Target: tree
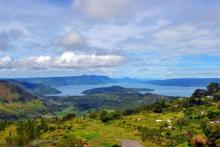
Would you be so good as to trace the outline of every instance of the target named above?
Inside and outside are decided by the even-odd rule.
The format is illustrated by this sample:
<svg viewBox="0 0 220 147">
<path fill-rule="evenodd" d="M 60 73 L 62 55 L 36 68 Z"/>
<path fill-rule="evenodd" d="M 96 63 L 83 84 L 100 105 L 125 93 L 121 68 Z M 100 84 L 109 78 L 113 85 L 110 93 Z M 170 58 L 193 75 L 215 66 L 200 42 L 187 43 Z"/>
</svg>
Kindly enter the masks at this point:
<svg viewBox="0 0 220 147">
<path fill-rule="evenodd" d="M 70 113 L 68 114 L 63 117 L 63 121 L 66 121 L 71 119 L 75 117 L 76 116 L 75 113 Z"/>
<path fill-rule="evenodd" d="M 166 106 L 165 101 L 165 99 L 161 99 L 161 100 L 156 101 L 153 106 L 154 106 L 154 107 L 153 111 L 157 113 L 162 113 L 163 112 L 163 108 L 167 107 Z"/>
<path fill-rule="evenodd" d="M 202 89 L 196 89 L 192 95 L 192 97 L 199 98 L 201 98 L 207 96 L 207 91 Z"/>
<path fill-rule="evenodd" d="M 213 83 L 211 83 L 207 86 L 207 90 L 208 94 L 213 94 L 213 93 L 218 91 L 220 87 L 219 88 L 219 83 L 211 82 Z"/>
<path fill-rule="evenodd" d="M 98 116 L 98 112 L 97 111 L 93 111 L 89 113 L 89 118 L 97 118 Z"/>
<path fill-rule="evenodd" d="M 47 123 L 43 120 L 40 121 L 42 122 L 32 121 L 34 120 L 30 120 L 22 122 L 21 122 L 17 124 L 17 126 L 15 134 L 6 138 L 7 143 L 11 145 L 16 145 L 23 146 L 27 144 L 31 141 L 40 136 L 40 135 L 48 130 L 48 126 Z"/>
<path fill-rule="evenodd" d="M 24 145 L 28 143 L 36 137 L 37 137 L 39 133 L 38 134 L 38 130 L 36 130 L 36 122 L 32 121 L 33 120 L 28 120 L 28 121 L 20 123 L 19 125 L 18 123 L 18 126 L 16 130 L 17 132 L 17 138 L 18 136 L 17 140 L 19 145 Z"/>
<path fill-rule="evenodd" d="M 103 122 L 107 122 L 113 119 L 112 116 L 111 114 L 110 116 L 110 113 L 106 111 L 102 111 L 100 114 L 100 120 Z"/>
<path fill-rule="evenodd" d="M 115 119 L 120 119 L 122 117 L 122 113 L 119 111 L 115 111 L 111 113 L 112 117 L 112 119 L 117 120 Z"/>
<path fill-rule="evenodd" d="M 136 112 L 135 111 L 134 109 L 126 109 L 123 113 L 123 115 L 130 115 Z"/>
<path fill-rule="evenodd" d="M 0 131 L 2 131 L 6 128 L 7 124 L 7 122 L 5 121 L 0 121 Z"/>
</svg>

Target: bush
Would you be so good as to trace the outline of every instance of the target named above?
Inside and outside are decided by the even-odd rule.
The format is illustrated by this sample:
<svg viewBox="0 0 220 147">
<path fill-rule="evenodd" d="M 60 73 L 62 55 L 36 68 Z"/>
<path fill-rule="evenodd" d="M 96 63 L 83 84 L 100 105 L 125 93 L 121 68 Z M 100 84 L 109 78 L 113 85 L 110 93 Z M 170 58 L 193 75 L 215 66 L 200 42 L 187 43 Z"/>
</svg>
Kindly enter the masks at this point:
<svg viewBox="0 0 220 147">
<path fill-rule="evenodd" d="M 158 143 L 163 136 L 162 135 L 162 131 L 161 131 L 158 129 L 152 128 L 142 127 L 138 127 L 138 130 L 141 136 L 142 141 L 146 141 L 147 140 L 151 141 L 155 143 Z"/>
<path fill-rule="evenodd" d="M 103 122 L 107 122 L 113 119 L 112 118 L 112 117 L 109 112 L 105 111 L 102 111 L 100 114 L 100 120 Z"/>
<path fill-rule="evenodd" d="M 205 118 L 201 123 L 201 127 L 205 135 L 207 136 L 211 146 L 216 146 L 217 142 L 216 141 L 220 139 L 220 125 L 218 124 L 209 124 L 208 118 Z"/>
<path fill-rule="evenodd" d="M 5 121 L 0 121 L 0 131 L 3 131 L 7 126 L 7 122 Z"/>
<path fill-rule="evenodd" d="M 220 111 L 215 111 L 209 110 L 207 115 L 209 119 L 212 119 L 218 117 L 216 118 L 220 117 Z"/>
<path fill-rule="evenodd" d="M 166 107 L 165 100 L 166 99 L 162 99 L 157 101 L 153 104 L 153 112 L 158 113 L 162 113 L 164 108 Z"/>
<path fill-rule="evenodd" d="M 117 144 L 113 144 L 112 147 L 123 147 L 121 145 Z"/>
<path fill-rule="evenodd" d="M 135 113 L 135 110 L 133 109 L 126 109 L 123 113 L 123 115 L 130 115 Z"/>
<path fill-rule="evenodd" d="M 219 88 L 219 83 L 211 83 L 207 86 L 207 90 L 208 94 L 212 94 L 218 91 L 220 87 Z"/>
<path fill-rule="evenodd" d="M 97 118 L 98 116 L 98 112 L 94 111 L 93 111 L 89 114 L 89 118 Z"/>
<path fill-rule="evenodd" d="M 76 115 L 74 114 L 76 113 L 70 113 L 68 114 L 63 117 L 63 121 L 71 120 L 73 117 L 74 119 Z"/>
<path fill-rule="evenodd" d="M 192 140 L 192 142 L 195 146 L 200 147 L 202 147 L 208 144 L 208 140 L 207 140 L 205 136 L 204 138 L 204 136 L 199 134 L 199 135 L 194 136 Z"/>
<path fill-rule="evenodd" d="M 74 135 L 70 134 L 71 135 L 64 136 L 61 140 L 58 145 L 58 147 L 82 147 L 87 143 L 84 143 L 82 139 L 76 138 Z"/>
<path fill-rule="evenodd" d="M 180 129 L 181 131 L 183 126 L 188 126 L 189 125 L 189 121 L 185 118 L 180 118 L 176 120 L 176 124 Z"/>
<path fill-rule="evenodd" d="M 40 135 L 48 130 L 48 126 L 46 122 L 42 120 L 41 121 L 39 124 L 37 121 L 29 120 L 27 121 L 21 122 L 17 124 L 16 133 L 15 135 L 7 137 L 6 140 L 7 143 L 13 145 L 20 145 L 22 146 L 27 144 L 31 141 L 40 136 Z"/>
<path fill-rule="evenodd" d="M 192 95 L 192 97 L 197 98 L 201 98 L 207 96 L 207 91 L 202 89 L 196 89 Z"/>
<path fill-rule="evenodd" d="M 122 117 L 122 113 L 120 111 L 116 111 L 112 112 L 102 111 L 100 114 L 100 120 L 103 122 L 107 122 L 113 120 L 120 119 Z"/>
<path fill-rule="evenodd" d="M 113 120 L 120 119 L 122 117 L 122 113 L 119 111 L 115 111 L 111 113 L 112 117 Z"/>
</svg>

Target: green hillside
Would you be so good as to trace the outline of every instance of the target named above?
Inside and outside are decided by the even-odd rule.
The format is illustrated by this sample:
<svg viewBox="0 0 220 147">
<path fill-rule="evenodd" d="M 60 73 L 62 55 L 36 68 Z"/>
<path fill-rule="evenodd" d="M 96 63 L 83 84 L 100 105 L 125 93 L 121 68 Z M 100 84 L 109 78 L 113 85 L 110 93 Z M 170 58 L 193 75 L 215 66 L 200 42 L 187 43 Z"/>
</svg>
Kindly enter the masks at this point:
<svg viewBox="0 0 220 147">
<path fill-rule="evenodd" d="M 7 81 L 0 81 L 0 100 L 5 102 L 18 101 L 24 101 L 33 100 L 37 98 L 30 93 L 26 91 L 20 87 L 11 83 Z"/>
<path fill-rule="evenodd" d="M 44 111 L 44 107 L 42 102 L 29 92 L 25 90 L 21 87 L 16 84 L 12 83 L 8 81 L 0 81 L 0 120 L 12 120 L 20 118 L 24 119 L 25 118 L 32 118 L 40 115 L 41 114 L 39 113 Z"/>
<path fill-rule="evenodd" d="M 114 147 L 134 145 L 135 146 L 170 147 L 170 146 L 185 147 L 196 146 L 200 147 L 204 146 L 220 146 L 220 113 L 219 86 L 213 85 L 209 85 L 207 91 L 201 90 L 196 90 L 190 98 L 182 98 L 170 100 L 160 99 L 151 105 L 134 108 L 129 108 L 125 110 L 113 110 L 103 109 L 99 111 L 92 111 L 83 116 L 76 116 L 73 111 L 69 110 L 69 113 L 60 118 L 54 117 L 44 116 L 44 118 L 19 122 L 0 122 L 0 144 L 12 146 L 18 145 L 23 146 L 42 146 L 73 147 L 77 146 L 106 147 Z"/>
</svg>

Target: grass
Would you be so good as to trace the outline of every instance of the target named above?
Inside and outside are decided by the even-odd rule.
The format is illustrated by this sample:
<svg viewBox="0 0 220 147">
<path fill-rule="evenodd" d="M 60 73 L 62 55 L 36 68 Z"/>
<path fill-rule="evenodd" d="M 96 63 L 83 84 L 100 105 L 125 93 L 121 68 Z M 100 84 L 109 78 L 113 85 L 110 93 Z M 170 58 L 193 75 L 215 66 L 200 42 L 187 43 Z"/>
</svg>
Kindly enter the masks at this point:
<svg viewBox="0 0 220 147">
<path fill-rule="evenodd" d="M 54 115 L 60 118 L 61 118 L 66 115 L 66 114 L 71 113 L 74 111 L 74 107 L 70 107 L 72 106 L 68 107 L 67 107 L 63 109 L 60 111 L 58 111 L 54 112 Z"/>
<path fill-rule="evenodd" d="M 26 116 L 28 116 L 37 115 L 39 110 L 40 111 L 41 111 L 45 109 L 43 103 L 39 100 L 31 100 L 33 101 L 23 102 L 16 102 L 4 103 L 0 102 L 0 113 L 10 115 L 8 116 L 13 115 L 18 117 L 22 116 L 22 118 Z"/>
<path fill-rule="evenodd" d="M 194 135 L 199 134 L 203 134 L 200 125 L 201 119 L 189 119 L 190 116 L 196 116 L 200 115 L 201 111 L 207 112 L 210 110 L 214 111 L 219 109 L 216 105 L 211 105 L 207 106 L 203 105 L 201 106 L 196 106 L 183 109 L 179 109 L 176 111 L 170 111 L 169 109 L 162 113 L 155 113 L 150 110 L 145 110 L 137 114 L 133 114 L 128 116 L 124 116 L 120 119 L 111 121 L 107 123 L 104 123 L 97 119 L 91 119 L 87 117 L 77 117 L 67 121 L 61 123 L 49 122 L 49 126 L 55 128 L 51 130 L 44 133 L 38 138 L 34 141 L 37 145 L 44 146 L 48 146 L 59 141 L 63 136 L 73 135 L 87 142 L 90 146 L 95 147 L 110 147 L 114 144 L 121 144 L 121 140 L 136 140 L 142 143 L 146 147 L 150 146 L 154 147 L 163 146 L 153 142 L 149 140 L 142 142 L 140 134 L 137 129 L 140 126 L 159 130 L 161 126 L 165 123 L 175 127 L 171 132 L 171 136 L 180 136 L 175 139 L 179 141 L 178 147 L 187 147 L 188 145 L 187 140 L 181 138 L 184 131 L 188 131 Z M 14 125 L 11 125 L 4 130 L 5 131 L 0 132 L 0 144 L 4 142 L 4 140 L 9 134 L 9 132 L 12 132 L 16 129 Z M 181 130 L 176 124 L 176 120 L 181 118 L 186 118 L 188 121 L 188 125 L 184 125 Z M 73 109 L 69 107 L 60 112 L 56 114 L 61 116 L 67 113 Z M 185 109 L 190 110 L 190 115 L 185 115 Z M 30 104 L 27 104 L 26 108 L 32 108 L 34 103 Z M 163 122 L 155 123 L 157 119 L 163 120 Z M 167 122 L 167 120 L 171 120 L 171 122 Z M 170 131 L 165 128 L 165 131 Z M 41 105 L 37 103 L 37 105 Z"/>
</svg>

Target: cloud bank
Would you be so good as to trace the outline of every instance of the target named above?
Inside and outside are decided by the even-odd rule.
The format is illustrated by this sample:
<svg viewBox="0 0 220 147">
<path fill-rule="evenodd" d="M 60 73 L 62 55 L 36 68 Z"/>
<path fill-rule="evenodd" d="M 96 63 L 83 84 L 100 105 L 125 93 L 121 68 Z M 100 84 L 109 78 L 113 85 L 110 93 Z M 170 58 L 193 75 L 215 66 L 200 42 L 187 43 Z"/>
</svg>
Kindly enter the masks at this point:
<svg viewBox="0 0 220 147">
<path fill-rule="evenodd" d="M 3 68 L 21 68 L 23 67 L 28 68 L 26 67 L 33 68 L 45 68 L 43 69 L 52 68 L 87 68 L 100 67 L 113 66 L 117 66 L 123 62 L 123 58 L 122 56 L 112 55 L 96 55 L 94 54 L 90 55 L 80 54 L 76 54 L 73 52 L 65 52 L 58 56 L 53 57 L 49 56 L 45 56 L 31 57 L 19 59 L 13 59 L 9 56 L 5 56 L 0 58 L 0 67 Z"/>
</svg>

